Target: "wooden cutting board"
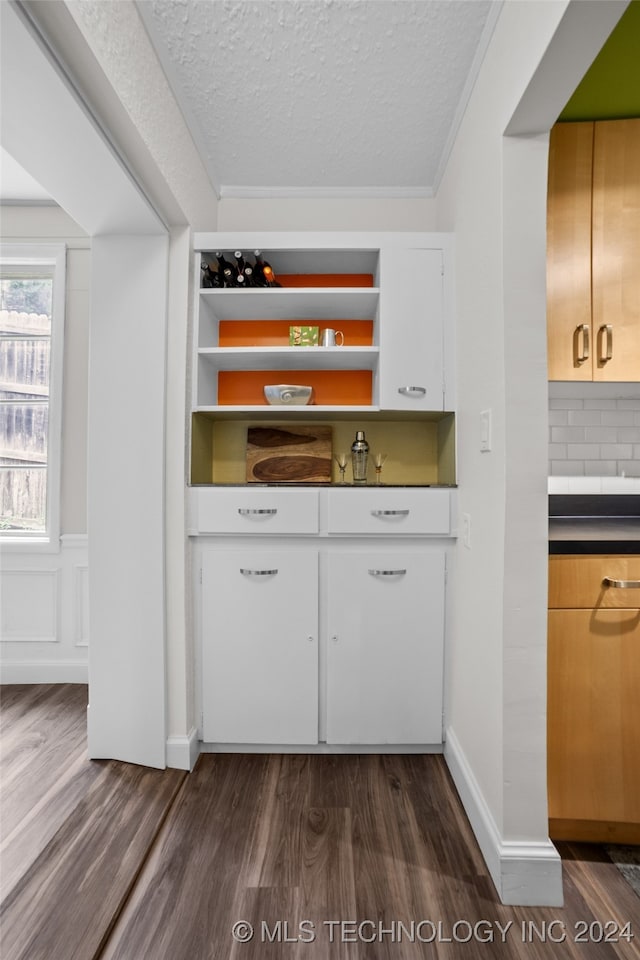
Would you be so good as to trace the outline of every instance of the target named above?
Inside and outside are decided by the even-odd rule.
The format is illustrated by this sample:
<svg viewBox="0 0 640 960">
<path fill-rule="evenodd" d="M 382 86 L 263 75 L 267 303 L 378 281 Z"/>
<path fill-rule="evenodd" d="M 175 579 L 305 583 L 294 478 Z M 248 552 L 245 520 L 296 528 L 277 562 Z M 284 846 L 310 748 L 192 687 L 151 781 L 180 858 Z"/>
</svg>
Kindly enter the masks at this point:
<svg viewBox="0 0 640 960">
<path fill-rule="evenodd" d="M 249 427 L 247 433 L 246 482 L 276 483 L 287 482 L 303 483 L 331 482 L 332 468 L 332 430 L 330 426 L 297 425 L 289 427 Z"/>
</svg>

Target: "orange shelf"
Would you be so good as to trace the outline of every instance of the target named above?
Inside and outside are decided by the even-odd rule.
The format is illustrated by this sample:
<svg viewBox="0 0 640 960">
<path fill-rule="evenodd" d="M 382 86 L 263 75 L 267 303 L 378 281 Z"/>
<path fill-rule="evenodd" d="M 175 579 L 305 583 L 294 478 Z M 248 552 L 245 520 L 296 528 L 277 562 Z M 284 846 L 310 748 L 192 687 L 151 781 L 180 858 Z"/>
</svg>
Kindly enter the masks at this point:
<svg viewBox="0 0 640 960">
<path fill-rule="evenodd" d="M 277 273 L 276 279 L 282 287 L 373 287 L 373 276 L 369 274 L 281 274 Z"/>
<path fill-rule="evenodd" d="M 270 321 L 250 320 L 222 320 L 219 324 L 218 342 L 220 347 L 277 346 L 289 346 L 289 329 L 292 324 L 290 320 L 274 320 Z M 337 320 L 309 322 L 309 325 L 317 325 L 321 331 L 329 328 L 343 331 L 346 346 L 373 346 L 373 320 Z"/>
<path fill-rule="evenodd" d="M 318 405 L 343 406 L 364 406 L 372 404 L 372 391 L 373 377 L 372 372 L 367 370 L 319 371 L 289 370 L 267 371 L 219 371 L 218 376 L 218 405 L 250 406 L 255 405 L 269 406 L 264 397 L 263 388 L 265 384 L 289 383 L 293 382 L 312 386 L 314 390 L 314 402 Z M 288 408 L 273 406 L 274 413 Z"/>
</svg>

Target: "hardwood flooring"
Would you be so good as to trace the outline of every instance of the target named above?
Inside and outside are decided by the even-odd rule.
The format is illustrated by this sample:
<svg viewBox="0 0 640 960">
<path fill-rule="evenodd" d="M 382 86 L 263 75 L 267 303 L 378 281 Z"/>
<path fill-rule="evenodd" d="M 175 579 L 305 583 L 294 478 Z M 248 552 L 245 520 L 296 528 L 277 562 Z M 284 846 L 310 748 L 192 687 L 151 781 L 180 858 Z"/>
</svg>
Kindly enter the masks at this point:
<svg viewBox="0 0 640 960">
<path fill-rule="evenodd" d="M 86 721 L 87 689 L 82 685 L 2 686 L 2 746 L 0 768 L 0 819 L 3 830 L 0 861 L 4 897 L 0 911 L 0 955 L 3 960 L 92 960 L 96 958 L 134 884 L 140 868 L 186 774 L 175 770 L 159 771 L 113 761 L 88 761 L 86 749 Z"/>
<path fill-rule="evenodd" d="M 640 958 L 640 900 L 599 847 L 560 843 L 565 882 L 564 908 L 517 908 L 500 905 L 442 756 L 201 755 L 193 774 L 150 770 L 112 762 L 91 762 L 77 752 L 81 736 L 69 720 L 62 722 L 76 748 L 62 746 L 51 722 L 47 735 L 32 711 L 43 713 L 48 696 L 56 706 L 69 697 L 77 714 L 83 698 L 74 688 L 4 688 L 3 711 L 9 718 L 4 728 L 7 841 L 13 866 L 2 916 L 2 960 L 244 960 L 259 958 L 308 958 L 312 960 L 400 960 L 420 958 L 527 960 Z M 20 873 L 19 858 L 21 834 L 28 850 Z M 32 765 L 50 773 L 41 777 L 28 773 Z M 635 938 L 624 939 L 627 922 Z"/>
</svg>

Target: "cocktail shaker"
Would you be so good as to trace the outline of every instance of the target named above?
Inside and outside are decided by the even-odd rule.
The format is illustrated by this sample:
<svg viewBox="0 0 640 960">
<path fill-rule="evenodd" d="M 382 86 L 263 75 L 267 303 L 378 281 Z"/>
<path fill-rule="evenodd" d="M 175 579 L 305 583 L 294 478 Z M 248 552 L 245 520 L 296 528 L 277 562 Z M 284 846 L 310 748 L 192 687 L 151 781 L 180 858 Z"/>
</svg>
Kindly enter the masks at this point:
<svg viewBox="0 0 640 960">
<path fill-rule="evenodd" d="M 366 483 L 369 448 L 369 445 L 365 438 L 364 430 L 357 430 L 355 439 L 351 447 L 351 451 L 353 478 L 354 483 Z"/>
</svg>

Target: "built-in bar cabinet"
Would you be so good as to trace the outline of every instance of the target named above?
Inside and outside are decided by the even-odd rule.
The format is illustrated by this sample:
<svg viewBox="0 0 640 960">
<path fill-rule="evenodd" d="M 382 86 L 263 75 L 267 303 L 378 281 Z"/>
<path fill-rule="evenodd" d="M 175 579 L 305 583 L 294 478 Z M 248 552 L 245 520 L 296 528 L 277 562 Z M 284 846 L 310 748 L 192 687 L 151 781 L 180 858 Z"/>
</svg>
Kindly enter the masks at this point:
<svg viewBox="0 0 640 960">
<path fill-rule="evenodd" d="M 202 739 L 205 749 L 352 749 L 362 745 L 384 749 L 441 749 L 446 562 L 456 533 L 455 489 L 456 477 L 453 365 L 452 242 L 448 234 L 213 233 L 195 235 L 189 534 L 192 538 Z M 278 463 L 279 444 L 291 436 L 302 461 L 313 451 L 320 476 L 257 483 L 247 452 L 257 433 Z M 249 265 L 268 263 L 275 285 L 202 286 L 202 276 L 217 285 L 218 255 L 233 266 L 237 250 Z M 335 454 L 348 455 L 356 430 L 364 430 L 371 449 L 367 483 L 354 484 L 349 463 L 341 474 Z M 265 385 L 310 387 L 312 403 L 267 404 Z M 325 329 L 338 331 L 336 346 L 321 346 Z M 374 456 L 387 454 L 381 474 L 374 472 Z"/>
</svg>

